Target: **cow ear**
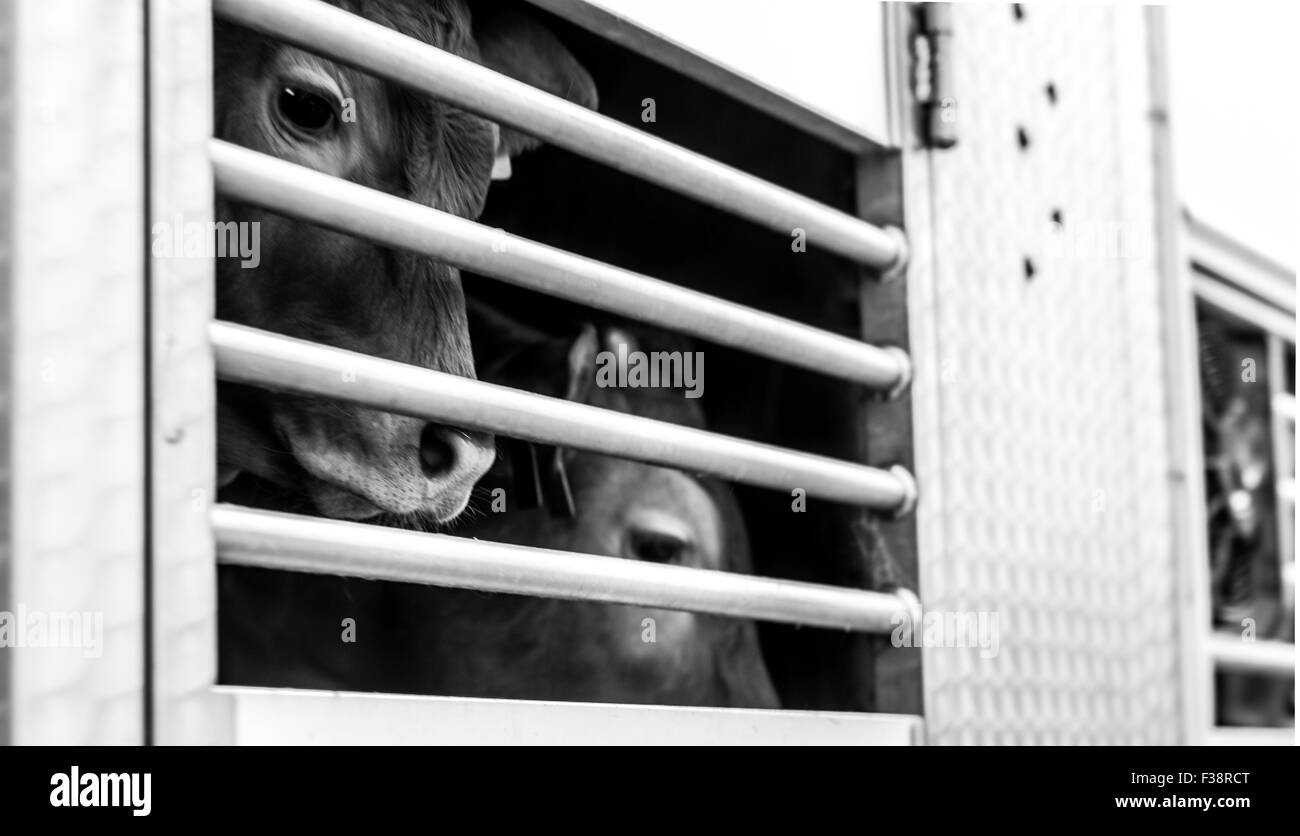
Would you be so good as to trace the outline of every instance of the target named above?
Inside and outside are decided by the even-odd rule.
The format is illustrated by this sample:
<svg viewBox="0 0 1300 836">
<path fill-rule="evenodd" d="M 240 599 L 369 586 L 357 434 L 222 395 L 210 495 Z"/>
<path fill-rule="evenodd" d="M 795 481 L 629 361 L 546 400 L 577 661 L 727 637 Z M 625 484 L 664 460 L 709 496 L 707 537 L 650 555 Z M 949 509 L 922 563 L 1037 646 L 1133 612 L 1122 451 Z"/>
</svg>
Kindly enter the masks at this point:
<svg viewBox="0 0 1300 836">
<path fill-rule="evenodd" d="M 483 378 L 488 381 L 545 395 L 581 403 L 587 401 L 593 381 L 598 345 L 596 329 L 587 323 L 576 337 L 548 337 L 516 344 L 515 349 L 483 370 Z"/>
<path fill-rule="evenodd" d="M 568 400 L 581 403 L 587 402 L 594 379 L 597 354 L 599 349 L 597 331 L 590 323 L 584 324 L 578 337 L 570 344 L 567 356 L 567 381 L 564 397 Z"/>
<path fill-rule="evenodd" d="M 604 337 L 602 341 L 604 350 L 617 354 L 621 347 L 628 356 L 640 350 L 639 342 L 631 333 L 621 328 L 611 326 L 605 330 Z"/>
<path fill-rule="evenodd" d="M 482 63 L 489 68 L 586 108 L 594 110 L 598 108 L 598 94 L 591 75 L 548 29 L 523 12 L 510 10 L 492 15 L 474 23 L 474 32 L 479 48 Z M 513 128 L 502 126 L 497 144 L 497 164 L 493 173 L 494 179 L 503 179 L 509 175 L 509 158 L 540 146 L 540 141 Z"/>
<path fill-rule="evenodd" d="M 598 339 L 596 327 L 585 323 L 577 336 L 551 336 L 517 321 L 471 297 L 467 299 L 467 311 L 476 364 L 480 378 L 486 381 L 550 396 L 581 402 L 587 399 L 594 376 Z"/>
</svg>

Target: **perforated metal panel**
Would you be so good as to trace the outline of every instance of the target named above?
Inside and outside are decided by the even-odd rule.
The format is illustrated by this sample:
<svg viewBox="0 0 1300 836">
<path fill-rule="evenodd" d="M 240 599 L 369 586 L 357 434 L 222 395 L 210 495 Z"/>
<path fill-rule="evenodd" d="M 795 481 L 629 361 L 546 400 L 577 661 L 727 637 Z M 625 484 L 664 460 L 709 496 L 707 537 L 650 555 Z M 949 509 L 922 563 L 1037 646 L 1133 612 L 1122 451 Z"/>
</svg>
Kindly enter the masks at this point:
<svg viewBox="0 0 1300 836">
<path fill-rule="evenodd" d="M 56 3 L 22 0 L 9 8 L 15 92 L 5 130 L 12 130 L 14 177 L 10 186 L 12 212 L 11 372 L 8 488 L 12 526 L 8 593 L 0 607 L 28 625 L 75 613 L 89 629 L 77 645 L 44 646 L 52 636 L 25 631 L 18 647 L 1 649 L 10 668 L 11 740 L 17 743 L 139 743 L 143 738 L 143 362 L 143 197 L 142 134 L 143 41 L 140 4 L 103 0 Z"/>
<path fill-rule="evenodd" d="M 926 648 L 923 659 L 928 739 L 935 743 L 1167 743 L 1176 741 L 1180 713 L 1174 567 L 1171 550 L 1167 439 L 1145 25 L 1140 7 L 1029 5 L 1018 21 L 1009 5 L 957 4 L 953 9 L 958 145 L 942 152 L 909 151 L 910 189 L 926 189 L 933 224 L 926 232 L 909 277 L 917 374 L 915 397 L 922 593 L 927 613 L 988 611 L 999 614 L 999 653 L 989 660 L 972 648 Z M 1118 232 L 1109 245 L 1091 234 Z"/>
</svg>

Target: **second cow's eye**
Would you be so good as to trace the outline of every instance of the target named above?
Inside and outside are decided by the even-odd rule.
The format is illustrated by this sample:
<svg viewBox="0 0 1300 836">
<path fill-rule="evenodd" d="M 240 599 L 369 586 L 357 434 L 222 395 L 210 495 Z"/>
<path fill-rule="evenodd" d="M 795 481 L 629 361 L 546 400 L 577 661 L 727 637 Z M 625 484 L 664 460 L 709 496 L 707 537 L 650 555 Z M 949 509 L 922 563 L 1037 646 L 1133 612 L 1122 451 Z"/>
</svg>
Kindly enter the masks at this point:
<svg viewBox="0 0 1300 836">
<path fill-rule="evenodd" d="M 628 550 L 631 558 L 654 563 L 681 563 L 688 546 L 687 542 L 678 536 L 664 532 L 639 529 L 634 529 L 628 533 Z"/>
<path fill-rule="evenodd" d="M 293 127 L 304 133 L 315 134 L 323 133 L 334 126 L 336 118 L 335 108 L 331 102 L 321 95 L 301 87 L 287 86 L 280 91 L 277 104 L 281 115 L 289 121 Z"/>
</svg>

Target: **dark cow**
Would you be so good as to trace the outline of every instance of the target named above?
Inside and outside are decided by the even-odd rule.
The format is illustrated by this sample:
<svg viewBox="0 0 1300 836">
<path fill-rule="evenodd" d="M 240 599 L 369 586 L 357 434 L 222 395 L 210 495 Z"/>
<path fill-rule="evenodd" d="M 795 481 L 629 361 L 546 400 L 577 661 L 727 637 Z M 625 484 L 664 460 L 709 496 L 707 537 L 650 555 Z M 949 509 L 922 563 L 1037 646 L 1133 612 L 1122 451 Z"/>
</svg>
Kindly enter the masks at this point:
<svg viewBox="0 0 1300 836">
<path fill-rule="evenodd" d="M 220 138 L 463 217 L 479 215 L 491 178 L 505 176 L 507 158 L 538 143 L 443 103 L 233 25 L 218 23 L 215 39 L 215 132 Z M 222 501 L 421 529 L 444 525 L 460 514 L 494 456 L 491 436 L 322 399 L 304 398 L 223 383 L 219 391 L 218 456 Z M 238 259 L 218 259 L 217 317 L 391 360 L 470 377 L 475 376 L 459 271 L 450 266 L 221 198 L 215 210 L 219 221 L 260 223 L 261 252 L 256 269 L 243 269 Z M 220 576 L 220 680 L 240 684 L 318 685 L 400 661 L 379 654 L 339 660 L 339 601 L 366 629 L 376 585 L 336 578 L 225 566 Z M 591 77 L 547 30 L 522 14 L 494 12 L 474 18 L 460 0 L 348 0 L 335 5 L 593 109 L 597 97 Z"/>
<path fill-rule="evenodd" d="M 1266 375 L 1277 371 L 1260 367 L 1257 377 L 1242 370 L 1265 356 L 1265 346 L 1258 333 L 1230 328 L 1224 323 L 1206 318 L 1200 324 L 1200 348 L 1212 605 L 1214 626 L 1232 634 L 1289 641 L 1293 640 L 1293 614 L 1284 602 L 1278 549 L 1278 509 L 1274 489 L 1276 479 L 1271 448 L 1269 386 Z M 1292 680 L 1268 675 L 1221 672 L 1216 675 L 1217 721 L 1220 725 L 1279 726 L 1293 725 Z"/>
<path fill-rule="evenodd" d="M 387 616 L 399 622 L 392 639 L 411 659 L 398 678 L 387 683 L 394 690 L 461 696 L 777 708 L 778 700 L 761 654 L 755 625 L 748 621 L 649 608 L 406 586 L 392 589 L 386 603 Z M 562 455 L 576 513 L 572 518 L 545 508 L 526 509 L 507 459 L 483 482 L 487 490 L 504 489 L 505 513 L 485 510 L 464 523 L 455 533 L 488 540 L 696 568 L 750 572 L 749 547 L 736 501 L 725 484 L 665 468 L 571 450 Z M 482 367 L 486 379 L 619 411 L 696 427 L 704 425 L 698 401 L 684 398 L 682 390 L 600 388 L 592 385 L 597 351 L 638 346 L 623 329 L 606 329 L 601 340 L 590 326 L 576 339 L 553 339 L 518 331 L 500 359 Z M 474 307 L 471 316 L 476 348 L 501 349 L 503 342 L 484 331 L 507 327 L 501 318 Z M 681 350 L 664 342 L 652 350 Z"/>
<path fill-rule="evenodd" d="M 220 138 L 428 206 L 472 218 L 480 213 L 495 164 L 530 144 L 520 135 L 466 112 L 236 26 L 218 24 L 215 45 L 215 133 Z M 464 509 L 472 488 L 494 459 L 491 436 L 331 401 L 269 393 L 249 387 L 222 385 L 219 394 L 219 461 L 222 487 L 242 481 L 226 498 L 350 519 L 418 516 L 435 525 L 449 521 Z M 238 259 L 218 259 L 217 317 L 386 359 L 465 376 L 474 376 L 460 276 L 454 267 L 220 198 L 215 211 L 220 221 L 259 222 L 261 251 L 256 269 L 244 269 Z M 457 0 L 339 0 L 336 5 L 463 57 L 478 60 L 589 107 L 596 103 L 590 77 L 543 27 L 515 13 L 472 23 L 468 8 Z"/>
</svg>

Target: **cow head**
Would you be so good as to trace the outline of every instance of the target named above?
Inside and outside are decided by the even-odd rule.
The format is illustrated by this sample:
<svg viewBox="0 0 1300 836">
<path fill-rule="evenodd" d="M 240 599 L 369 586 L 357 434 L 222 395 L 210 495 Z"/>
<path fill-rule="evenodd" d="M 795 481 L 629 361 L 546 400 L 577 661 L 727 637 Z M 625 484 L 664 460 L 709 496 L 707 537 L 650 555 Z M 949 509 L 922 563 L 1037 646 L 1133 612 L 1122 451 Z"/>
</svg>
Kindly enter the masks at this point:
<svg viewBox="0 0 1300 836">
<path fill-rule="evenodd" d="M 508 636 L 489 649 L 480 635 L 468 635 L 457 647 L 457 662 L 475 670 L 466 676 L 480 696 L 539 696 L 558 699 L 775 707 L 779 702 L 761 654 L 756 628 L 752 622 L 678 611 L 588 603 L 545 601 L 502 605 L 498 611 L 479 603 L 473 614 L 461 619 L 470 631 L 499 622 L 506 626 L 483 628 L 487 636 Z M 464 533 L 478 538 L 683 567 L 746 573 L 752 572 L 749 544 L 737 501 L 726 484 L 673 469 L 601 455 L 568 451 L 563 459 L 576 513 L 571 519 L 542 509 L 489 513 L 469 523 Z M 600 351 L 682 350 L 680 337 L 585 326 L 576 338 L 541 335 L 480 304 L 471 303 L 470 318 L 484 379 L 615 411 L 702 429 L 705 419 L 698 400 L 683 397 L 682 390 L 601 388 L 593 384 Z M 487 484 L 516 485 L 508 461 L 502 461 Z M 445 642 L 455 643 L 461 624 L 447 628 Z"/>
<path fill-rule="evenodd" d="M 524 147 L 486 120 L 334 62 L 232 25 L 219 23 L 216 36 L 215 133 L 222 139 L 431 207 L 473 219 L 481 211 L 499 152 L 517 152 Z M 217 259 L 217 317 L 365 354 L 468 377 L 474 376 L 460 276 L 451 266 L 221 198 L 215 210 L 219 221 L 258 223 L 260 251 L 253 260 Z M 219 392 L 219 464 L 223 487 L 241 476 L 272 484 L 329 517 L 361 519 L 382 513 L 425 516 L 440 524 L 458 515 L 494 456 L 491 436 L 343 403 L 223 384 Z M 472 28 L 469 13 L 459 0 L 355 0 L 336 4 L 462 57 L 480 60 L 479 37 L 502 70 L 590 105 L 596 100 L 591 79 L 546 31 L 530 20 L 505 16 Z"/>
</svg>

